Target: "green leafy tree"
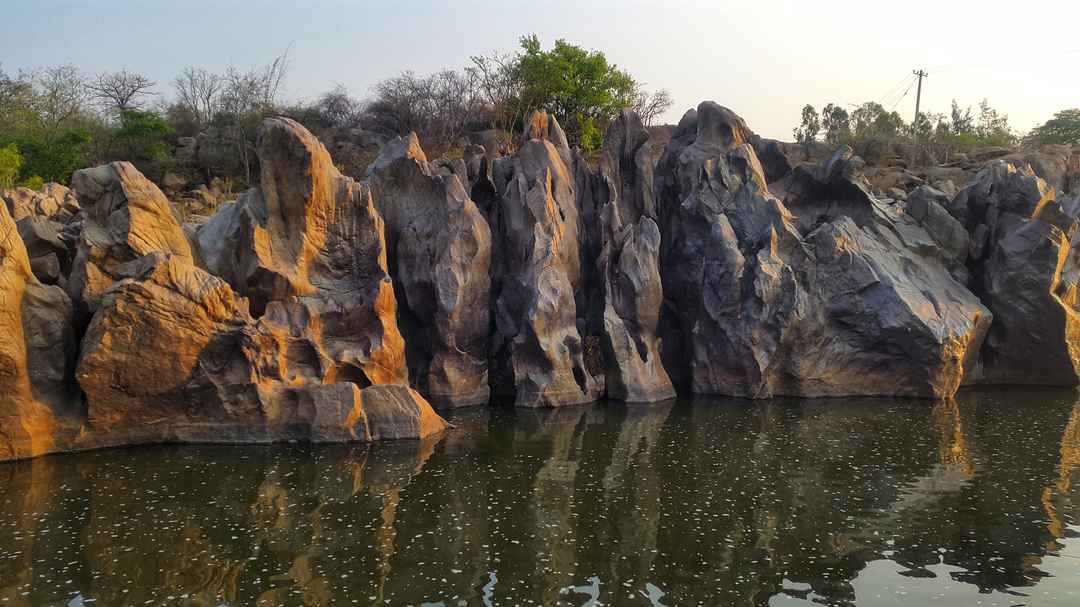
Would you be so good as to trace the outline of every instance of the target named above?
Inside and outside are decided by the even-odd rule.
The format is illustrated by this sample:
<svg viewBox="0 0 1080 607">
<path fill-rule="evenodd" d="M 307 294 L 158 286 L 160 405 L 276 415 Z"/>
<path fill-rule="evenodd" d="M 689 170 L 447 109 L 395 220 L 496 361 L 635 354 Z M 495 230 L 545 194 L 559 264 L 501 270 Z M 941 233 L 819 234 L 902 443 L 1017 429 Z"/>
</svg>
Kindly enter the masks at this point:
<svg viewBox="0 0 1080 607">
<path fill-rule="evenodd" d="M 1034 128 L 1028 136 L 1028 141 L 1035 144 L 1063 144 L 1080 145 L 1080 108 L 1061 110 L 1045 123 Z"/>
<path fill-rule="evenodd" d="M 23 158 L 14 144 L 10 144 L 0 148 L 0 188 L 9 188 L 14 185 L 22 167 L 23 163 Z"/>
<path fill-rule="evenodd" d="M 850 118 L 848 112 L 839 106 L 829 103 L 823 108 L 822 115 L 822 125 L 825 141 L 831 145 L 836 145 L 849 140 L 851 135 Z"/>
<path fill-rule="evenodd" d="M 554 115 L 563 126 L 570 142 L 591 151 L 586 145 L 598 147 L 599 139 L 587 135 L 592 128 L 603 132 L 618 113 L 624 108 L 633 106 L 638 92 L 637 83 L 629 74 L 610 63 L 602 52 L 590 51 L 559 39 L 551 50 L 543 51 L 538 36 L 532 35 L 521 38 L 522 52 L 519 59 L 520 80 L 523 84 L 520 94 L 525 101 L 525 107 L 545 110 Z"/>
<path fill-rule="evenodd" d="M 804 145 L 808 144 L 816 140 L 821 128 L 821 123 L 820 118 L 815 108 L 812 105 L 808 104 L 802 108 L 802 120 L 800 126 L 794 129 L 793 133 L 797 142 Z"/>
<path fill-rule="evenodd" d="M 966 110 L 962 110 L 956 100 L 954 99 L 951 104 L 949 131 L 955 135 L 974 132 L 974 120 L 969 106 Z"/>
<path fill-rule="evenodd" d="M 120 156 L 132 161 L 157 160 L 165 158 L 168 153 L 168 139 L 173 131 L 162 116 L 156 112 L 129 109 L 120 111 L 120 125 L 114 132 L 114 139 L 121 148 Z"/>
<path fill-rule="evenodd" d="M 851 127 L 854 137 L 858 139 L 867 139 L 872 138 L 886 140 L 896 139 L 904 129 L 904 122 L 898 113 L 886 111 L 878 102 L 865 102 L 851 113 Z"/>
<path fill-rule="evenodd" d="M 73 172 L 88 165 L 87 149 L 93 137 L 87 129 L 73 128 L 64 131 L 51 138 L 39 138 L 27 137 L 16 143 L 24 156 L 25 161 L 21 174 L 25 180 L 36 176 L 44 180 L 66 183 Z"/>
</svg>

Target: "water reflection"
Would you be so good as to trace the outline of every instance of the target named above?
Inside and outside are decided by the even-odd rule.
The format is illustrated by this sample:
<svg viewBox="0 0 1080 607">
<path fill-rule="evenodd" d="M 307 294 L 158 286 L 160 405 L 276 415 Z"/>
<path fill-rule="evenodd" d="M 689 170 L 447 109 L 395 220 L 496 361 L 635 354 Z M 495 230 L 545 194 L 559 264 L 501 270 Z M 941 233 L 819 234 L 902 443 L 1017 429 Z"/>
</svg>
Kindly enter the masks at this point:
<svg viewBox="0 0 1080 607">
<path fill-rule="evenodd" d="M 484 408 L 455 414 L 456 429 L 436 442 L 335 447 L 151 447 L 44 458 L 0 465 L 0 605 L 394 605 L 647 605 L 924 604 L 1080 604 L 1080 482 L 1080 405 L 1073 391 L 978 391 L 944 403 L 863 399 L 749 402 L 717 399 L 632 407 L 610 404 L 543 412 Z"/>
</svg>

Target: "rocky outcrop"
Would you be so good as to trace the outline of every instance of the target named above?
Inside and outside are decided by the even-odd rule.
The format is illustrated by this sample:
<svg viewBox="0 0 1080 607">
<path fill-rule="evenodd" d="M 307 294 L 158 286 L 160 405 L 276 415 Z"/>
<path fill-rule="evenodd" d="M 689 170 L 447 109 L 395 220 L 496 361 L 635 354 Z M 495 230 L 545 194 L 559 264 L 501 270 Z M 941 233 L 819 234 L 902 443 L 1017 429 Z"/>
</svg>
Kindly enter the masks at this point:
<svg viewBox="0 0 1080 607">
<path fill-rule="evenodd" d="M 494 389 L 514 396 L 517 405 L 528 407 L 557 406 L 590 402 L 602 395 L 602 378 L 589 373 L 584 360 L 585 345 L 578 330 L 576 297 L 581 295 L 581 265 L 578 234 L 578 207 L 568 160 L 570 156 L 557 121 L 537 114 L 530 121 L 530 139 L 524 144 L 513 161 L 512 174 L 502 190 L 494 232 L 499 249 L 496 273 L 500 272 L 495 308 L 496 333 L 493 337 Z"/>
<path fill-rule="evenodd" d="M 164 194 L 128 162 L 116 162 L 75 172 L 72 177 L 72 189 L 77 195 L 85 218 L 67 287 L 79 314 L 88 318 L 97 309 L 103 292 L 116 281 L 119 267 L 150 253 L 161 252 L 175 255 L 188 262 L 192 260 L 191 248 Z"/>
<path fill-rule="evenodd" d="M 153 253 L 122 268 L 122 279 L 107 291 L 83 341 L 77 376 L 88 402 L 88 424 L 107 441 L 140 442 L 164 440 L 262 442 L 301 440 L 314 442 L 367 441 L 382 438 L 418 438 L 440 431 L 445 426 L 423 398 L 403 385 L 361 388 L 353 382 L 312 383 L 314 357 L 304 341 L 282 332 L 280 324 L 265 318 L 257 322 L 249 316 L 245 300 L 236 296 L 227 283 L 174 256 Z"/>
<path fill-rule="evenodd" d="M 958 173 L 920 176 L 876 196 L 860 159 L 845 147 L 815 165 L 784 144 L 758 138 L 735 113 L 710 101 L 684 115 L 658 161 L 649 132 L 629 110 L 615 120 L 596 159 L 571 149 L 557 120 L 541 112 L 528 118 L 522 145 L 512 157 L 472 144 L 461 159 L 427 160 L 414 135 L 386 141 L 362 182 L 341 174 L 323 145 L 295 121 L 276 117 L 263 123 L 255 150 L 258 186 L 181 226 L 166 196 L 126 162 L 75 172 L 72 193 L 60 186 L 4 192 L 0 217 L 0 356 L 0 460 L 56 451 L 145 442 L 366 441 L 430 436 L 447 426 L 430 405 L 461 406 L 506 396 L 522 407 L 554 408 L 607 398 L 652 403 L 683 393 L 750 397 L 888 395 L 948 398 L 964 383 L 1078 384 L 1080 290 L 1080 199 L 1065 199 L 1069 171 L 1052 162 L 1038 169 L 1062 183 L 1051 187 L 1029 166 L 994 160 L 954 196 L 943 190 Z M 204 142 L 186 143 L 197 163 Z"/>
<path fill-rule="evenodd" d="M 1079 210 L 1075 202 L 1068 202 L 1028 167 L 1020 169 L 1002 160 L 985 167 L 952 201 L 950 212 L 966 225 L 972 237 L 971 255 L 968 263 L 972 289 L 994 313 L 995 320 L 979 358 L 979 366 L 968 378 L 968 383 L 1011 383 L 1073 386 L 1077 384 L 1080 367 L 1080 352 L 1076 351 L 1080 305 L 1077 298 L 1080 245 L 1077 240 Z"/>
<path fill-rule="evenodd" d="M 771 195 L 741 119 L 725 108 L 706 101 L 685 118 L 661 163 L 663 246 L 661 265 L 672 330 L 664 339 L 683 344 L 682 351 L 668 351 L 667 367 L 687 365 L 689 388 L 695 392 L 758 397 L 786 394 L 806 396 L 895 394 L 940 397 L 954 393 L 984 336 L 991 315 L 963 286 L 955 282 L 941 263 L 910 250 L 895 216 L 869 193 L 868 185 L 858 179 L 859 162 L 847 151 L 814 168 L 796 167 L 786 185 L 786 203 Z"/>
<path fill-rule="evenodd" d="M 608 130 L 595 185 L 590 193 L 595 196 L 593 204 L 595 219 L 587 225 L 598 234 L 591 239 L 599 244 L 599 256 L 587 255 L 584 259 L 596 259 L 596 279 L 599 285 L 602 314 L 602 335 L 607 394 L 611 398 L 631 402 L 650 402 L 674 398 L 675 391 L 667 372 L 662 365 L 657 328 L 663 296 L 659 265 L 660 237 L 654 193 L 652 152 L 647 132 L 634 112 L 624 111 Z"/>
<path fill-rule="evenodd" d="M 432 402 L 440 406 L 478 405 L 489 400 L 488 366 L 491 235 L 487 222 L 466 191 L 459 174 L 441 175 L 430 166 L 414 134 L 407 137 L 387 144 L 369 172 L 374 197 L 386 223 L 388 260 L 397 293 L 399 325 L 404 335 L 411 383 Z"/>
<path fill-rule="evenodd" d="M 404 343 L 396 321 L 397 305 L 388 270 L 383 221 L 373 202 L 370 188 L 338 173 L 324 147 L 312 135 L 291 119 L 268 119 L 261 129 L 258 146 L 261 170 L 260 187 L 248 191 L 233 204 L 226 204 L 211 220 L 199 228 L 197 236 L 199 258 L 209 272 L 226 280 L 238 294 L 250 299 L 252 313 L 280 326 L 282 331 L 303 340 L 311 353 L 313 377 L 322 382 L 346 378 L 361 385 L 407 382 Z"/>
<path fill-rule="evenodd" d="M 72 376 L 76 352 L 71 302 L 61 288 L 41 284 L 32 274 L 26 250 L 6 206 L 0 204 L 0 334 L 4 335 L 0 342 L 0 460 L 33 456 L 55 450 L 60 429 L 67 418 L 79 415 L 79 395 Z"/>
</svg>

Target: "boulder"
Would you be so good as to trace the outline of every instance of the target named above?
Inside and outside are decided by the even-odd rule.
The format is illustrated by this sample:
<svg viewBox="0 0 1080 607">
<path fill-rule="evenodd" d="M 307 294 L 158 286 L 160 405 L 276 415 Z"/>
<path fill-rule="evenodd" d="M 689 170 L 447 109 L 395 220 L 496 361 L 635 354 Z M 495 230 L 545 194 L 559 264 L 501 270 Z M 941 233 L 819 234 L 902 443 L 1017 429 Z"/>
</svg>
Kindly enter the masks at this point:
<svg viewBox="0 0 1080 607">
<path fill-rule="evenodd" d="M 675 392 L 670 377 L 662 365 L 657 328 L 663 297 L 659 268 L 660 237 L 654 193 L 652 153 L 648 133 L 635 113 L 626 109 L 609 128 L 600 158 L 595 191 L 599 221 L 592 225 L 599 233 L 600 253 L 595 258 L 601 288 L 602 334 L 607 393 L 610 398 L 631 402 L 651 402 L 674 398 Z"/>
<path fill-rule="evenodd" d="M 420 438 L 440 431 L 446 426 L 421 397 L 404 386 L 363 388 L 348 379 L 312 383 L 314 359 L 307 340 L 282 333 L 280 323 L 249 317 L 246 300 L 236 295 L 228 284 L 175 256 L 157 253 L 144 257 L 121 268 L 122 279 L 105 291 L 100 308 L 84 337 L 76 375 L 88 402 L 88 429 L 83 444 L 191 441 L 222 442 L 267 442 L 294 440 L 318 442 L 365 441 L 387 438 Z"/>
<path fill-rule="evenodd" d="M 105 290 L 116 280 L 119 267 L 150 253 L 161 252 L 175 255 L 188 262 L 192 261 L 192 251 L 181 227 L 174 216 L 169 202 L 161 191 L 128 162 L 115 162 L 107 165 L 76 171 L 72 177 L 72 186 L 81 204 L 85 221 L 79 240 L 67 288 L 80 316 L 87 318 L 95 311 Z"/>
<path fill-rule="evenodd" d="M 0 341 L 0 460 L 28 457 L 55 450 L 62 439 L 59 435 L 69 419 L 79 416 L 79 394 L 72 378 L 76 351 L 71 302 L 61 288 L 40 284 L 32 273 L 27 253 L 6 205 L 0 205 L 0 332 L 4 337 Z"/>
<path fill-rule="evenodd" d="M 16 222 L 28 218 L 44 218 L 62 223 L 66 223 L 79 213 L 80 207 L 75 195 L 71 190 L 57 183 L 47 183 L 38 191 L 23 187 L 0 191 L 0 197 L 3 201 L 9 213 Z"/>
<path fill-rule="evenodd" d="M 487 222 L 464 188 L 461 174 L 439 174 L 427 161 L 414 133 L 405 140 L 388 143 L 369 174 L 375 201 L 385 220 L 389 270 L 395 285 L 399 324 L 404 335 L 411 383 L 436 406 L 478 405 L 487 402 L 489 395 L 487 367 L 490 323 L 490 290 L 491 234 Z"/>
<path fill-rule="evenodd" d="M 34 274 L 42 283 L 53 285 L 61 284 L 70 273 L 76 242 L 65 233 L 63 225 L 43 217 L 27 217 L 17 222 L 18 232 L 26 248 Z"/>
</svg>

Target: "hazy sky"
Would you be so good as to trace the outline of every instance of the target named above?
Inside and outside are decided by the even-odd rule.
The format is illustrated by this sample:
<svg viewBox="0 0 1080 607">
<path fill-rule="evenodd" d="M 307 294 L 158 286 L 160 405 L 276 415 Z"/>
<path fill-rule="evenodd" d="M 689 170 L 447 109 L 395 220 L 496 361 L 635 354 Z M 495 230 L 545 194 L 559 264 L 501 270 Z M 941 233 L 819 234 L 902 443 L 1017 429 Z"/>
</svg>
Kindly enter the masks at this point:
<svg viewBox="0 0 1080 607">
<path fill-rule="evenodd" d="M 383 1 L 313 0 L 283 2 L 233 1 L 3 0 L 3 25 L 0 29 L 0 60 L 7 71 L 72 62 L 88 73 L 129 68 L 156 78 L 161 92 L 171 94 L 171 78 L 189 64 L 219 71 L 232 63 L 244 68 L 267 62 L 292 43 L 292 64 L 286 89 L 291 99 L 312 98 L 340 83 L 362 97 L 378 79 L 408 69 L 421 73 L 465 65 L 470 55 L 514 49 L 521 34 L 538 33 L 547 48 L 556 37 L 599 50 L 651 88 L 666 87 L 677 102 L 667 117 L 671 122 L 703 99 L 712 99 L 742 115 L 757 133 L 789 140 L 803 104 L 882 102 L 912 119 L 915 89 L 899 100 L 915 67 L 930 72 L 923 89 L 923 110 L 947 112 L 951 98 L 975 106 L 984 97 L 1009 116 L 1013 127 L 1026 131 L 1063 108 L 1080 106 L 1080 3 L 1075 0 L 797 1 L 603 1 Z"/>
</svg>

